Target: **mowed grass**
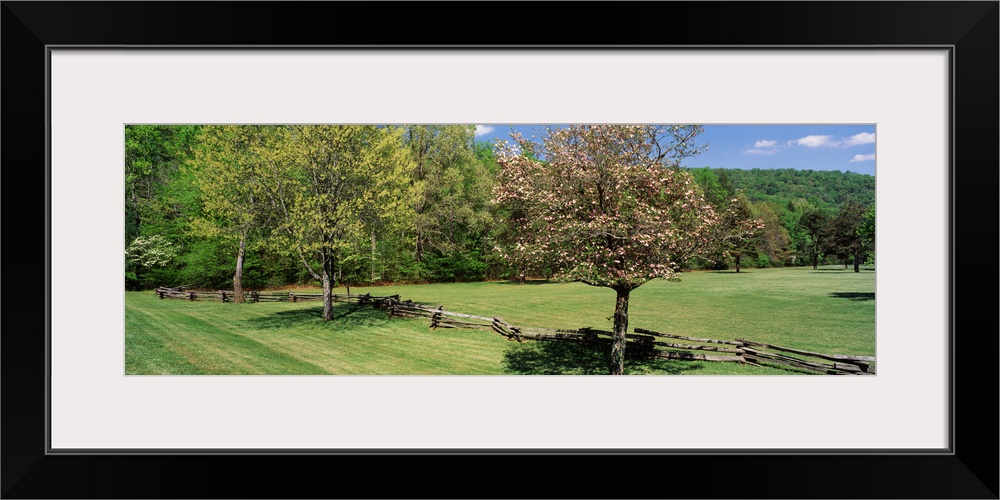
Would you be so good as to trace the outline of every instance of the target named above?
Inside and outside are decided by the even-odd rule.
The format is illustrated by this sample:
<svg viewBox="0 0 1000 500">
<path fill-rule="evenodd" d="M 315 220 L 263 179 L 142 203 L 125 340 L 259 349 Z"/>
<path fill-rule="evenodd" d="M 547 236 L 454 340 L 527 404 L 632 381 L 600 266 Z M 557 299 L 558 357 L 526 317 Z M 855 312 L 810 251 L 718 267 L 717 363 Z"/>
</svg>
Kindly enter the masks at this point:
<svg viewBox="0 0 1000 500">
<path fill-rule="evenodd" d="M 512 342 L 490 331 L 455 329 L 429 330 L 427 320 L 388 318 L 385 312 L 346 304 L 335 304 L 335 320 L 323 322 L 320 302 L 236 304 L 207 301 L 161 300 L 148 292 L 126 292 L 126 374 L 242 374 L 277 375 L 348 374 L 438 375 L 449 374 L 496 375 L 527 374 L 607 374 L 607 354 L 573 342 L 551 341 Z M 875 355 L 875 272 L 868 270 L 857 273 L 834 266 L 827 268 L 750 269 L 738 274 L 731 271 L 683 273 L 681 282 L 651 281 L 631 293 L 629 326 L 688 336 L 727 339 L 740 338 L 830 354 Z M 610 330 L 615 297 L 613 290 L 579 284 L 535 281 L 520 285 L 508 282 L 351 287 L 351 293 L 398 294 L 403 298 L 471 314 L 502 317 L 511 324 L 570 329 L 588 327 Z M 793 372 L 728 363 L 655 360 L 626 360 L 627 374 L 749 375 L 754 374 L 783 375 Z"/>
</svg>

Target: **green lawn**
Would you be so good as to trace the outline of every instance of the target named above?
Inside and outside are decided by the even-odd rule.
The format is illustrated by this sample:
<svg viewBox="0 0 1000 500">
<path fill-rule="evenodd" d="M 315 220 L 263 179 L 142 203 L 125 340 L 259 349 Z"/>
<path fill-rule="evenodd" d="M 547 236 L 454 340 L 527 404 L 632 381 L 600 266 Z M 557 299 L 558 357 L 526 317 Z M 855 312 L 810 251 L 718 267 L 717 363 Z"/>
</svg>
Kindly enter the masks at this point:
<svg viewBox="0 0 1000 500">
<path fill-rule="evenodd" d="M 208 301 L 160 300 L 150 291 L 125 293 L 125 374 L 607 374 L 606 354 L 576 343 L 556 341 L 512 342 L 490 331 L 454 329 L 429 330 L 426 319 L 388 319 L 384 311 L 335 303 L 335 320 L 322 322 L 320 302 L 236 304 Z M 728 339 L 741 338 L 817 352 L 874 356 L 875 352 L 875 272 L 868 270 L 857 273 L 834 266 L 826 268 L 749 269 L 737 274 L 731 271 L 683 273 L 681 282 L 651 281 L 631 293 L 629 326 L 689 336 Z M 404 299 L 444 306 L 446 310 L 502 318 L 515 325 L 571 329 L 589 326 L 610 331 L 615 292 L 578 283 L 529 282 L 523 285 L 505 282 L 352 287 L 351 293 L 398 294 Z M 790 374 L 783 370 L 723 363 L 662 360 L 626 361 L 626 373 L 710 375 Z"/>
</svg>

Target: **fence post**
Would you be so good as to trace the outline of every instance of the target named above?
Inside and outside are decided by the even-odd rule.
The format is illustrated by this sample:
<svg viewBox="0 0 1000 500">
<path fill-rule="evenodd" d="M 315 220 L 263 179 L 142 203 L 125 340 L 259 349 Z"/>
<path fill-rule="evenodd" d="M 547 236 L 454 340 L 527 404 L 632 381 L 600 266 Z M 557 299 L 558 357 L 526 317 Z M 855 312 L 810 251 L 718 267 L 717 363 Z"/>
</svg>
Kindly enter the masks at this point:
<svg viewBox="0 0 1000 500">
<path fill-rule="evenodd" d="M 194 301 L 196 297 L 196 296 L 195 292 L 188 292 L 189 294 L 189 300 Z"/>
<path fill-rule="evenodd" d="M 434 313 L 431 318 L 431 323 L 430 328 L 433 329 L 437 327 L 441 316 L 441 312 L 443 309 L 443 305 L 440 305 L 438 309 Z"/>
<path fill-rule="evenodd" d="M 221 291 L 222 301 L 224 303 L 228 302 L 227 301 L 227 295 L 225 291 Z"/>
<path fill-rule="evenodd" d="M 294 293 L 290 292 L 289 294 L 290 298 L 293 303 L 297 302 L 297 299 Z"/>
</svg>

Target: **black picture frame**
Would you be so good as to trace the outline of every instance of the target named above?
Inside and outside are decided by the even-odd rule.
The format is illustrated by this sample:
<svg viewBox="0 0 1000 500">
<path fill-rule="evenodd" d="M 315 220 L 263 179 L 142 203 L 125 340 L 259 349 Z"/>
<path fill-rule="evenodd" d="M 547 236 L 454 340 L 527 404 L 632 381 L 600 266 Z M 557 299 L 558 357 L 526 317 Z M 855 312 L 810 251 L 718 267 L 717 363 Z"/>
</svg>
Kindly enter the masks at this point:
<svg viewBox="0 0 1000 500">
<path fill-rule="evenodd" d="M 998 498 L 997 402 L 997 285 L 985 272 L 997 254 L 998 160 L 998 49 L 999 2 L 730 2 L 556 3 L 544 8 L 538 3 L 127 2 L 4 2 L 2 8 L 2 163 L 6 180 L 3 200 L 7 264 L 2 343 L 2 494 L 4 498 L 227 498 L 388 497 L 755 498 Z M 566 46 L 576 46 L 803 47 L 951 47 L 952 73 L 951 264 L 952 446 L 949 453 L 917 454 L 645 454 L 439 453 L 338 455 L 218 454 L 48 454 L 46 436 L 47 300 L 53 281 L 47 274 L 47 46 L 249 46 Z M 526 34 L 508 29 L 512 21 L 540 27 Z M 364 472 L 374 472 L 379 479 L 370 482 Z M 315 466 L 329 474 L 309 474 Z"/>
</svg>

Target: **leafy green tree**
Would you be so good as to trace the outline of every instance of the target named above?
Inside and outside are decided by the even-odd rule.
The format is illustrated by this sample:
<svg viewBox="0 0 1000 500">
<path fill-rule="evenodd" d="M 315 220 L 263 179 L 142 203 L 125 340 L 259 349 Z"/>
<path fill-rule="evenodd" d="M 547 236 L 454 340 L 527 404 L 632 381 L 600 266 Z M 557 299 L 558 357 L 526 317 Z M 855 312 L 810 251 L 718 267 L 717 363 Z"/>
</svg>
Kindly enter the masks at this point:
<svg viewBox="0 0 1000 500">
<path fill-rule="evenodd" d="M 270 224 L 275 218 L 267 199 L 264 181 L 264 149 L 278 146 L 270 138 L 274 133 L 273 127 L 242 125 L 205 127 L 200 145 L 191 162 L 200 189 L 203 206 L 202 214 L 191 222 L 191 229 L 194 234 L 205 237 L 216 237 L 234 244 L 236 248 L 235 269 L 232 279 L 235 303 L 243 303 L 243 274 L 248 241 L 252 244 L 268 231 Z"/>
<path fill-rule="evenodd" d="M 730 170 L 722 169 L 717 169 L 717 177 L 720 188 L 722 192 L 727 193 L 733 193 L 737 191 L 737 188 L 734 184 L 731 178 Z"/>
<path fill-rule="evenodd" d="M 164 187 L 177 174 L 178 168 L 190 153 L 191 148 L 196 143 L 200 126 L 133 125 L 125 126 L 125 246 L 142 233 L 142 228 L 149 225 L 150 218 L 174 215 L 171 204 L 165 204 Z"/>
<path fill-rule="evenodd" d="M 782 263 L 790 256 L 791 239 L 783 221 L 778 212 L 784 208 L 772 202 L 753 203 L 753 216 L 763 222 L 763 228 L 756 242 L 756 247 L 759 252 L 766 257 L 767 264 Z M 762 263 L 765 259 L 757 259 Z"/>
<path fill-rule="evenodd" d="M 780 214 L 782 224 L 788 233 L 789 241 L 789 249 L 788 264 L 795 265 L 809 260 L 808 247 L 809 238 L 807 232 L 803 226 L 799 224 L 803 214 L 814 208 L 801 198 L 788 200 L 784 210 Z"/>
<path fill-rule="evenodd" d="M 863 214 L 857 230 L 857 235 L 863 255 L 865 255 L 865 263 L 868 265 L 874 265 L 875 251 L 875 206 L 873 202 L 866 208 Z"/>
<path fill-rule="evenodd" d="M 718 213 L 719 221 L 714 227 L 711 239 L 714 243 L 711 248 L 716 260 L 724 261 L 733 258 L 737 274 L 741 271 L 741 262 L 744 255 L 756 256 L 758 241 L 764 229 L 764 222 L 754 217 L 753 209 L 751 204 L 742 193 L 737 193 Z"/>
<path fill-rule="evenodd" d="M 483 160 L 478 156 L 474 145 L 475 127 L 454 125 L 416 125 L 407 127 L 405 142 L 413 158 L 410 183 L 414 216 L 413 225 L 414 258 L 431 279 L 458 279 L 481 278 L 485 268 L 481 254 L 492 217 L 489 208 L 492 185 L 492 176 Z"/>
<path fill-rule="evenodd" d="M 403 128 L 362 125 L 315 126 L 308 125 L 276 128 L 273 146 L 265 149 L 261 181 L 277 217 L 275 245 L 280 251 L 297 253 L 307 273 L 322 284 L 324 297 L 323 320 L 332 320 L 332 289 L 336 283 L 338 266 L 356 242 L 367 238 L 387 225 L 386 221 L 403 215 L 407 209 L 404 195 L 409 158 L 402 146 Z"/>
<path fill-rule="evenodd" d="M 717 175 L 708 166 L 703 168 L 691 169 L 689 171 L 698 184 L 702 189 L 705 199 L 715 207 L 721 207 L 727 204 L 732 197 L 732 191 L 728 190 L 721 184 Z"/>
<path fill-rule="evenodd" d="M 498 204 L 511 204 L 526 215 L 515 221 L 518 236 L 513 246 L 520 257 L 551 264 L 560 278 L 615 290 L 614 330 L 609 367 L 611 375 L 623 374 L 630 292 L 655 277 L 678 281 L 679 265 L 703 248 L 717 217 L 689 174 L 676 166 L 680 160 L 702 151 L 694 142 L 702 126 L 647 126 L 583 125 L 549 130 L 541 147 L 526 149 L 540 152 L 544 163 L 522 154 L 529 142 L 515 134 L 516 145 L 498 150 L 499 178 L 495 193 Z"/>
<path fill-rule="evenodd" d="M 843 257 L 846 270 L 848 257 L 853 255 L 854 271 L 859 273 L 863 247 L 859 229 L 862 223 L 866 208 L 858 202 L 852 200 L 841 205 L 838 215 L 831 221 L 830 230 L 829 247 L 837 254 Z"/>
<path fill-rule="evenodd" d="M 812 262 L 813 269 L 818 269 L 818 261 L 825 248 L 827 248 L 830 231 L 830 226 L 832 218 L 826 211 L 814 208 L 803 214 L 799 221 L 800 226 L 808 236 L 808 249 L 810 261 Z"/>
</svg>

